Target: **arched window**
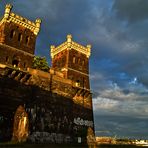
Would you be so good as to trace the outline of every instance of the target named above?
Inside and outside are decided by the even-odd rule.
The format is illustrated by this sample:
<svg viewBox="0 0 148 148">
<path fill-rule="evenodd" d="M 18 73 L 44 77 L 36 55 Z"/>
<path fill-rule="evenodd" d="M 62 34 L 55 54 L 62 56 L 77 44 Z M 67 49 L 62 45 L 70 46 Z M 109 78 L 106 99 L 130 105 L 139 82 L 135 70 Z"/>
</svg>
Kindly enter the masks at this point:
<svg viewBox="0 0 148 148">
<path fill-rule="evenodd" d="M 73 63 L 76 63 L 76 59 L 74 55 L 73 59 Z"/>
<path fill-rule="evenodd" d="M 18 41 L 21 42 L 22 40 L 22 34 L 20 32 L 18 35 Z"/>
<path fill-rule="evenodd" d="M 82 83 L 83 87 L 84 89 L 86 84 L 86 80 L 83 76 L 82 81 L 83 85 Z"/>
<path fill-rule="evenodd" d="M 76 82 L 76 86 L 79 87 L 80 85 L 80 80 L 77 80 Z"/>
<path fill-rule="evenodd" d="M 28 35 L 26 38 L 26 41 L 25 41 L 28 46 L 30 38 Z"/>
<path fill-rule="evenodd" d="M 78 58 L 78 64 L 80 64 L 80 58 Z"/>
<path fill-rule="evenodd" d="M 14 67 L 18 67 L 19 61 L 15 59 L 12 61 L 12 64 Z"/>
<path fill-rule="evenodd" d="M 26 62 L 24 62 L 24 68 L 26 68 Z"/>
<path fill-rule="evenodd" d="M 10 34 L 10 38 L 13 38 L 15 34 L 15 30 L 11 30 Z"/>
<path fill-rule="evenodd" d="M 83 60 L 82 63 L 83 67 L 85 64 L 85 60 Z"/>
<path fill-rule="evenodd" d="M 9 58 L 10 57 L 6 56 L 6 62 L 8 62 Z"/>
<path fill-rule="evenodd" d="M 20 63 L 20 58 L 18 56 L 14 55 L 12 59 L 12 63 L 13 67 L 18 67 Z"/>
</svg>

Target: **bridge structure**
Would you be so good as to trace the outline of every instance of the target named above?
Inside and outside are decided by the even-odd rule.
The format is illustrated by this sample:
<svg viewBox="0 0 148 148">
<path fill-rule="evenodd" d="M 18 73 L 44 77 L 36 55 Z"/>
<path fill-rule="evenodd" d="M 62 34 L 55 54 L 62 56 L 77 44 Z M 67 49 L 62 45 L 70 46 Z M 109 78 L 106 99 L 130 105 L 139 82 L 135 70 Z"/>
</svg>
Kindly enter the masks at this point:
<svg viewBox="0 0 148 148">
<path fill-rule="evenodd" d="M 20 142 L 25 141 L 37 142 L 60 143 L 65 143 L 77 141 L 80 138 L 79 142 L 86 142 L 86 140 L 89 136 L 93 136 L 94 126 L 92 102 L 92 96 L 89 83 L 89 57 L 91 52 L 91 48 L 90 44 L 85 47 L 77 43 L 72 40 L 72 35 L 67 35 L 66 41 L 60 45 L 56 47 L 52 44 L 50 51 L 52 59 L 52 65 L 47 72 L 38 69 L 34 69 L 33 64 L 36 38 L 40 30 L 41 19 L 37 19 L 33 22 L 12 12 L 12 5 L 8 4 L 6 6 L 4 15 L 0 21 L 0 132 L 1 134 L 0 141 L 9 141 L 11 140 Z"/>
</svg>

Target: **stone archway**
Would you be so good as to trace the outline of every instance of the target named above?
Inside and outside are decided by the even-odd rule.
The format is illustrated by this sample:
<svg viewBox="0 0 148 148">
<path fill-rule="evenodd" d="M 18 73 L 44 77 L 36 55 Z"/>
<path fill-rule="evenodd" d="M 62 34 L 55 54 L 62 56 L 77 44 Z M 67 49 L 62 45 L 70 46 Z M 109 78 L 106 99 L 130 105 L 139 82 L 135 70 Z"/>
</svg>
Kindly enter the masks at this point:
<svg viewBox="0 0 148 148">
<path fill-rule="evenodd" d="M 18 67 L 19 63 L 19 61 L 15 59 L 12 61 L 12 65 L 15 67 Z"/>
<path fill-rule="evenodd" d="M 19 67 L 20 63 L 20 57 L 15 55 L 14 55 L 12 59 L 12 63 L 13 67 Z"/>
<path fill-rule="evenodd" d="M 25 142 L 27 140 L 29 132 L 29 123 L 28 116 L 23 106 L 20 105 L 17 109 L 14 117 L 13 133 L 12 141 L 17 142 Z"/>
</svg>

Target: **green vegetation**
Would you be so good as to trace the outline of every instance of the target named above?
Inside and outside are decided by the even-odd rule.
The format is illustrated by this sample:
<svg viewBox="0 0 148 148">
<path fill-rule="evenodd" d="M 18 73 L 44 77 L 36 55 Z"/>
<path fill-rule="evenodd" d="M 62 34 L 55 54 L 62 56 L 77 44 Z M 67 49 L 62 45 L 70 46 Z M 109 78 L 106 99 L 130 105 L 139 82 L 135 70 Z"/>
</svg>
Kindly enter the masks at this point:
<svg viewBox="0 0 148 148">
<path fill-rule="evenodd" d="M 48 63 L 45 57 L 43 57 L 35 56 L 34 59 L 33 64 L 33 68 L 45 71 L 47 72 L 49 69 Z"/>
</svg>

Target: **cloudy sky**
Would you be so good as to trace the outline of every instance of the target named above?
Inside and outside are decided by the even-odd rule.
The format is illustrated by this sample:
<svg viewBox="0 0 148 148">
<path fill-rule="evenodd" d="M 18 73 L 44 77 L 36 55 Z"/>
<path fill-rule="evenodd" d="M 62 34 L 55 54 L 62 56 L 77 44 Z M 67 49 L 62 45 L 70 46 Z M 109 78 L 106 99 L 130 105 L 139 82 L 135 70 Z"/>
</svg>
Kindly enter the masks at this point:
<svg viewBox="0 0 148 148">
<path fill-rule="evenodd" d="M 12 11 L 29 19 L 34 20 L 38 17 L 42 19 L 41 31 L 38 36 L 36 46 L 36 54 L 42 56 L 46 56 L 50 64 L 49 48 L 52 44 L 57 45 L 66 40 L 66 35 L 70 33 L 75 41 L 83 45 L 90 44 L 92 45 L 92 53 L 90 59 L 90 72 L 91 88 L 93 92 L 93 101 L 96 135 L 99 136 L 111 136 L 135 138 L 141 138 L 148 139 L 148 63 L 148 0 L 23 0 L 25 1 L 17 0 L 0 0 L 0 15 L 3 15 L 5 4 L 10 2 L 14 6 Z"/>
</svg>

